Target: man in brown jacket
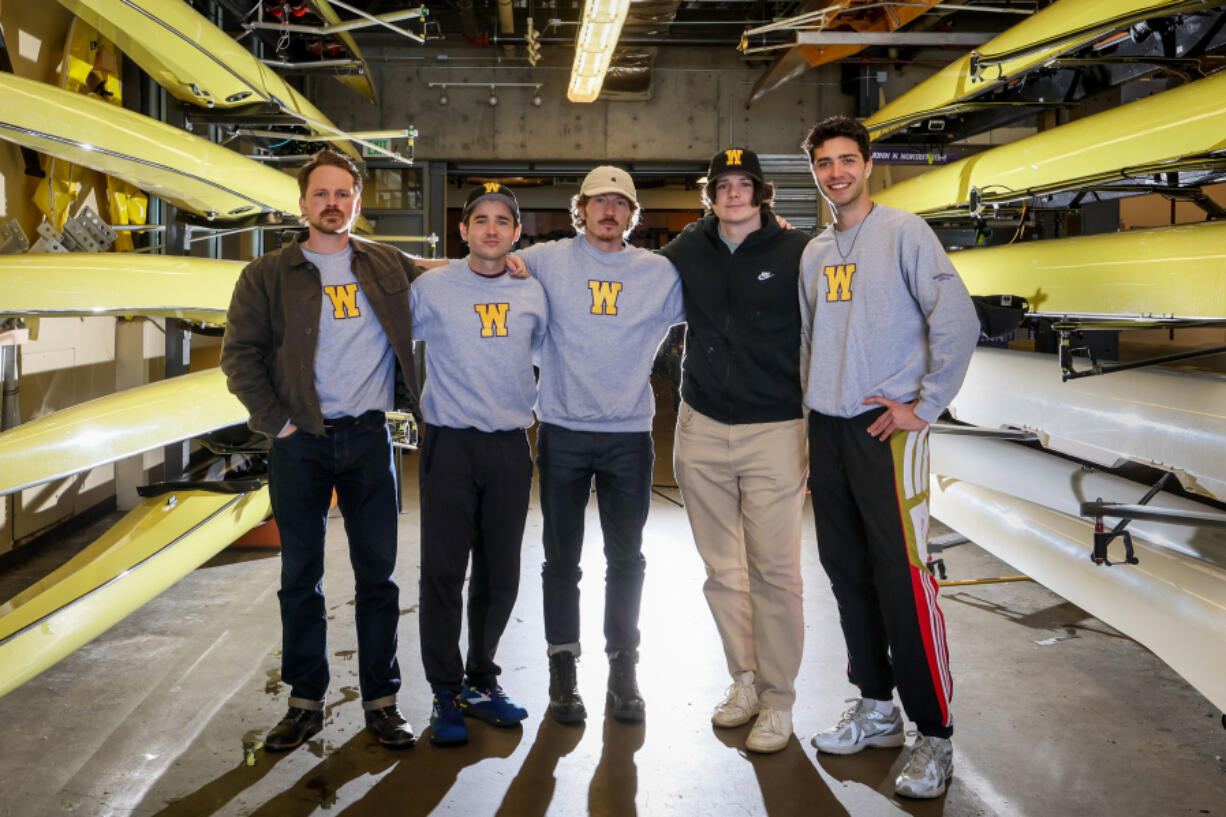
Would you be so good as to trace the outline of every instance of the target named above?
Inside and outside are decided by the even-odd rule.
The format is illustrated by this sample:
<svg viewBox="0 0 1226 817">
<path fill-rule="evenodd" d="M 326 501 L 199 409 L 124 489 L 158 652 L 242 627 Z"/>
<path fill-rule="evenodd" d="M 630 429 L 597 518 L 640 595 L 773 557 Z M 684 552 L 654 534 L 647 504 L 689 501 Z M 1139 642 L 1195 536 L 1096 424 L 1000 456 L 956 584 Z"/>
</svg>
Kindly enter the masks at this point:
<svg viewBox="0 0 1226 817">
<path fill-rule="evenodd" d="M 345 524 L 355 578 L 359 677 L 367 727 L 385 746 L 410 747 L 416 738 L 396 705 L 401 676 L 396 654 L 400 591 L 392 578 L 397 546 L 396 485 L 384 412 L 392 407 L 397 364 L 409 389 L 415 389 L 408 288 L 416 272 L 411 258 L 394 248 L 350 236 L 350 229 L 360 210 L 362 178 L 349 158 L 323 149 L 298 173 L 302 212 L 308 223 L 307 237 L 253 261 L 242 271 L 229 308 L 221 362 L 230 389 L 250 412 L 250 427 L 273 438 L 269 458 L 269 484 L 272 506 L 282 540 L 280 607 L 283 631 L 282 680 L 290 685 L 289 711 L 264 739 L 267 749 L 292 749 L 322 729 L 324 699 L 329 680 L 325 603 L 321 585 L 324 569 L 324 536 L 331 495 L 335 489 Z"/>
</svg>

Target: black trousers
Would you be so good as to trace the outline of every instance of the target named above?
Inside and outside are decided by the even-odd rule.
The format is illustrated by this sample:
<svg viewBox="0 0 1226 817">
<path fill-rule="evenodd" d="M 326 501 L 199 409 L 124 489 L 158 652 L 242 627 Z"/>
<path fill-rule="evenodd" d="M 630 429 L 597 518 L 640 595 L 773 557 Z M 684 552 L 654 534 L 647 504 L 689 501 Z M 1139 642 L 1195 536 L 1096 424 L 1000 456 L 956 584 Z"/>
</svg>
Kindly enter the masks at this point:
<svg viewBox="0 0 1226 817">
<path fill-rule="evenodd" d="M 521 549 L 532 482 L 531 454 L 525 430 L 489 432 L 435 426 L 427 428 L 419 455 L 421 556 L 419 621 L 422 658 L 427 680 L 435 692 L 447 689 L 459 692 L 466 674 L 470 683 L 482 687 L 495 685 L 501 670 L 493 659 L 518 594 Z M 466 661 L 461 661 L 462 591 L 471 551 L 472 569 L 467 608 L 469 642 Z"/>
<path fill-rule="evenodd" d="M 937 583 L 926 567 L 928 520 L 928 432 L 895 432 L 887 443 L 868 435 L 867 428 L 882 411 L 873 411 L 849 419 L 809 414 L 810 481 L 820 559 L 832 583 L 849 657 L 848 678 L 866 697 L 888 701 L 896 684 L 906 714 L 925 736 L 948 737 L 953 733 L 949 705 L 952 693 L 943 617 L 937 604 Z"/>
</svg>

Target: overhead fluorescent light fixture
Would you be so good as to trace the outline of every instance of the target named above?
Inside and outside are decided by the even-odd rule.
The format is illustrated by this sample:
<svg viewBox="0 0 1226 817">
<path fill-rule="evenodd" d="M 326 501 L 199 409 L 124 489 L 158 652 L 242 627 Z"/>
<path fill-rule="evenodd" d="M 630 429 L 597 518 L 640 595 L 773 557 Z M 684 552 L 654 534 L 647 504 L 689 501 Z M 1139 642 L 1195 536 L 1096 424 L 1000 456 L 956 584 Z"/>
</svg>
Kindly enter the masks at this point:
<svg viewBox="0 0 1226 817">
<path fill-rule="evenodd" d="M 582 22 L 576 41 L 576 52 L 567 95 L 571 102 L 594 102 L 598 97 L 630 5 L 630 0 L 586 0 Z"/>
</svg>

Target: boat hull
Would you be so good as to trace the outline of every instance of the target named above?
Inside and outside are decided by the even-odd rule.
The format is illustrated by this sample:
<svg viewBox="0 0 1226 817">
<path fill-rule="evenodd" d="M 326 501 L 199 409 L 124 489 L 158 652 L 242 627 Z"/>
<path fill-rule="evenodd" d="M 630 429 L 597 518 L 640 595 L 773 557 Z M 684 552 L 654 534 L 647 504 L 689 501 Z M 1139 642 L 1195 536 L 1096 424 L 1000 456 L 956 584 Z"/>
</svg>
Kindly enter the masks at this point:
<svg viewBox="0 0 1226 817">
<path fill-rule="evenodd" d="M 1035 13 L 978 48 L 973 54 L 1001 54 L 1039 46 L 978 72 L 972 69 L 972 53 L 953 62 L 931 77 L 884 106 L 864 121 L 872 139 L 879 139 L 914 122 L 961 112 L 975 108 L 975 100 L 1035 69 L 1042 67 L 1055 57 L 1077 49 L 1126 24 L 1117 21 L 1132 19 L 1137 13 L 1148 12 L 1147 19 L 1159 18 L 1190 7 L 1186 0 L 1115 0 L 1108 15 L 1101 0 L 1060 0 Z M 1217 4 L 1209 0 L 1191 6 L 1209 8 Z M 1050 46 L 1037 45 L 1052 40 Z"/>
<path fill-rule="evenodd" d="M 8 693 L 106 631 L 269 516 L 270 505 L 267 487 L 243 495 L 221 494 L 192 490 L 146 499 L 87 549 L 43 580 L 0 607 L 0 697 Z"/>
<path fill-rule="evenodd" d="M 176 256 L 116 253 L 45 253 L 0 256 L 0 316 L 98 316 L 175 318 L 213 326 L 223 326 L 231 294 L 244 264 L 239 262 Z"/>
<path fill-rule="evenodd" d="M 982 204 L 989 205 L 995 201 L 1014 201 L 1058 191 L 1072 190 L 1121 180 L 1125 174 L 1143 173 L 1189 157 L 1204 157 L 1226 150 L 1226 71 L 1210 77 L 977 154 L 891 186 L 874 196 L 874 201 L 928 217 L 969 215 L 973 188 Z"/>
<path fill-rule="evenodd" d="M 6 464 L 0 476 L 0 495 L 68 476 L 247 420 L 248 412 L 227 389 L 224 375 L 217 368 L 158 381 L 92 400 L 28 422 L 0 434 L 0 460 Z"/>
<path fill-rule="evenodd" d="M 1172 227 L 1049 240 L 1021 242 L 1004 246 L 953 252 L 949 256 L 972 295 L 1012 294 L 1026 297 L 1032 312 L 1048 315 L 1111 316 L 1122 319 L 1160 317 L 1200 320 L 1226 320 L 1226 222 L 1206 222 Z"/>
<path fill-rule="evenodd" d="M 299 192 L 294 178 L 199 137 L 137 113 L 46 84 L 0 72 L 0 138 L 115 177 L 207 219 L 233 219 L 264 213 L 299 214 Z"/>
</svg>

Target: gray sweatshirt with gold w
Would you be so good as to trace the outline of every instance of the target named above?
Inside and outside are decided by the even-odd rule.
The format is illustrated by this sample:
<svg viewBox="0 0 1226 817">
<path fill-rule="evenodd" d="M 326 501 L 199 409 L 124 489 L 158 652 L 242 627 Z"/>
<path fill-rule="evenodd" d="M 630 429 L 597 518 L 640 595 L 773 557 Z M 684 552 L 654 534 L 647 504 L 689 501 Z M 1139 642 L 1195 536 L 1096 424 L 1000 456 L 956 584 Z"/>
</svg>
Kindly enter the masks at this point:
<svg viewBox="0 0 1226 817">
<path fill-rule="evenodd" d="M 927 422 L 934 422 L 960 389 L 979 335 L 979 323 L 967 290 L 934 233 L 922 219 L 905 211 L 876 204 L 859 226 L 837 233 L 832 226 L 810 241 L 802 257 L 799 290 L 802 323 L 801 372 L 805 404 L 811 409 L 830 416 L 851 417 L 878 408 L 877 404 L 864 404 L 863 399 L 878 396 L 905 403 L 918 399 L 914 414 Z"/>
</svg>

